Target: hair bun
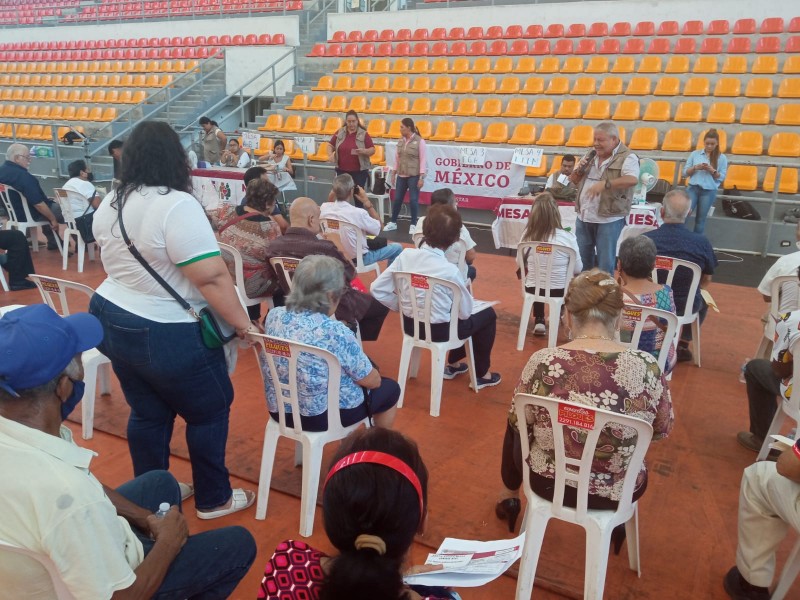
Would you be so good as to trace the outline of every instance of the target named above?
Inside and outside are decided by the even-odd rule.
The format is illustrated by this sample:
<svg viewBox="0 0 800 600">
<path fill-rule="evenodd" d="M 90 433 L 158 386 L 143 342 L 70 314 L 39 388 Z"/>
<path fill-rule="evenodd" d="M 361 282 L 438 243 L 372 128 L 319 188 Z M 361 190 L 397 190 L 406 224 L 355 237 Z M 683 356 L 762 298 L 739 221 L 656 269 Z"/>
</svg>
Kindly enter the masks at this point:
<svg viewBox="0 0 800 600">
<path fill-rule="evenodd" d="M 607 273 L 595 268 L 576 276 L 570 284 L 565 300 L 567 310 L 573 314 L 580 314 L 592 309 L 605 313 L 618 313 L 623 304 L 621 289 L 618 283 Z"/>
</svg>

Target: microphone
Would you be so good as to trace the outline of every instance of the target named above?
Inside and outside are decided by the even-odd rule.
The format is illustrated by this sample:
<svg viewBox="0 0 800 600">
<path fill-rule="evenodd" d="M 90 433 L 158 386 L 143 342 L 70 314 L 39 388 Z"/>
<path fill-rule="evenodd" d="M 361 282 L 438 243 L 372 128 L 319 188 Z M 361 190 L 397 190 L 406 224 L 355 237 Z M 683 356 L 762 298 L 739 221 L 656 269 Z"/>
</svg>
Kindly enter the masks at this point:
<svg viewBox="0 0 800 600">
<path fill-rule="evenodd" d="M 576 170 L 579 177 L 583 177 L 590 165 L 592 160 L 594 160 L 596 154 L 596 150 L 592 149 L 581 163 Z"/>
</svg>

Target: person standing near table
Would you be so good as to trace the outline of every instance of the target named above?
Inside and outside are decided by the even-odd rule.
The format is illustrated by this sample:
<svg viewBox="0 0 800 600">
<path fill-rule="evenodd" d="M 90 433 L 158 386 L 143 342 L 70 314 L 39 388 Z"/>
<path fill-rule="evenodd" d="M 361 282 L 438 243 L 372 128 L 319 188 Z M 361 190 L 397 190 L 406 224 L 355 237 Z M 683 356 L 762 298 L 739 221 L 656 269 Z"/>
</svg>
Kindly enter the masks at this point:
<svg viewBox="0 0 800 600">
<path fill-rule="evenodd" d="M 360 123 L 358 115 L 355 111 L 351 110 L 346 113 L 345 124 L 328 142 L 332 149 L 330 160 L 335 166 L 336 175 L 349 174 L 357 185 L 363 189 L 366 185 L 371 165 L 370 158 L 375 152 L 374 143 L 364 127 Z"/>
<path fill-rule="evenodd" d="M 202 130 L 200 133 L 200 139 L 203 149 L 203 156 L 205 161 L 212 165 L 216 165 L 220 163 L 222 150 L 227 146 L 227 139 L 225 133 L 221 130 L 216 122 L 211 120 L 205 115 L 198 120 Z"/>
<path fill-rule="evenodd" d="M 401 136 L 397 144 L 397 152 L 395 168 L 391 170 L 396 174 L 394 199 L 392 205 L 391 221 L 385 227 L 385 231 L 392 231 L 397 229 L 397 219 L 402 206 L 406 190 L 408 190 L 411 215 L 411 222 L 408 233 L 413 236 L 416 232 L 419 191 L 423 187 L 426 171 L 426 149 L 425 142 L 421 137 L 412 119 L 407 117 L 402 120 L 400 128 Z"/>
<path fill-rule="evenodd" d="M 726 156 L 720 152 L 719 137 L 717 130 L 712 128 L 707 131 L 704 137 L 704 147 L 691 153 L 684 168 L 683 175 L 689 178 L 687 193 L 691 201 L 691 209 L 695 216 L 694 232 L 703 234 L 708 213 L 713 205 L 720 185 L 726 177 L 728 162 Z"/>
</svg>

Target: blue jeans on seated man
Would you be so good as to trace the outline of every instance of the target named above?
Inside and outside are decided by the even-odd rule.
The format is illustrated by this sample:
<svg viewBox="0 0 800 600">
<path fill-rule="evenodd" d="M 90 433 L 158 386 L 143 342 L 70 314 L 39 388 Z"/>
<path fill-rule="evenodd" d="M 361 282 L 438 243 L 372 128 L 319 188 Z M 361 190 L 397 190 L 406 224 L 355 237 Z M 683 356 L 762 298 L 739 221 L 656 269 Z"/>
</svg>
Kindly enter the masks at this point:
<svg viewBox="0 0 800 600">
<path fill-rule="evenodd" d="M 391 265 L 394 260 L 399 256 L 403 249 L 402 245 L 391 242 L 393 243 L 388 243 L 386 247 L 374 250 L 369 250 L 363 254 L 363 261 L 364 265 L 370 265 L 387 259 L 387 265 Z"/>
<path fill-rule="evenodd" d="M 717 189 L 709 190 L 697 185 L 689 185 L 686 190 L 687 194 L 691 201 L 691 210 L 695 217 L 694 233 L 704 234 L 705 225 L 708 214 L 715 201 L 717 194 Z"/>
<path fill-rule="evenodd" d="M 181 600 L 187 598 L 210 600 L 228 598 L 248 571 L 256 556 L 256 545 L 253 536 L 243 527 L 231 526 L 191 535 L 171 565 L 161 585 L 153 598 L 157 600 Z M 181 507 L 181 494 L 176 479 L 166 471 L 151 471 L 120 486 L 116 491 L 128 500 L 151 512 L 156 512 L 162 502 Z M 132 528 L 143 545 L 145 556 L 152 550 L 155 542 L 145 532 Z"/>
<path fill-rule="evenodd" d="M 608 223 L 590 223 L 584 222 L 580 219 L 576 219 L 576 236 L 581 259 L 584 271 L 589 270 L 596 266 L 613 276 L 616 268 L 616 261 L 617 241 L 626 223 L 625 217 Z"/>
</svg>

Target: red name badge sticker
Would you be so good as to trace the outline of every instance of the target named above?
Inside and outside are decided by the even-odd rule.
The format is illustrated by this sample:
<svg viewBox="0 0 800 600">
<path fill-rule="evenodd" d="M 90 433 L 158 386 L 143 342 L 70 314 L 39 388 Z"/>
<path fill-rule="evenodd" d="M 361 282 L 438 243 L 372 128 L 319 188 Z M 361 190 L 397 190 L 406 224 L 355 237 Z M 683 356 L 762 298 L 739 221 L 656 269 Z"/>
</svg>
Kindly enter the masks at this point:
<svg viewBox="0 0 800 600">
<path fill-rule="evenodd" d="M 595 425 L 595 412 L 591 409 L 565 405 L 559 405 L 558 412 L 558 422 L 565 425 L 579 427 L 584 429 L 593 430 Z"/>
<path fill-rule="evenodd" d="M 290 272 L 294 272 L 296 269 L 299 263 L 299 261 L 291 261 L 287 260 L 282 262 L 286 271 Z"/>
<path fill-rule="evenodd" d="M 47 292 L 54 293 L 61 293 L 61 289 L 59 284 L 55 281 L 50 281 L 41 279 L 40 281 L 42 289 Z"/>
<path fill-rule="evenodd" d="M 642 310 L 639 308 L 625 307 L 623 310 L 623 316 L 628 319 L 635 321 L 640 321 L 642 317 Z"/>
<path fill-rule="evenodd" d="M 277 356 L 290 357 L 291 353 L 289 345 L 284 342 L 271 338 L 267 338 L 264 343 L 266 352 Z"/>
<path fill-rule="evenodd" d="M 552 245 L 548 244 L 540 244 L 542 245 L 537 245 L 535 250 L 537 254 L 550 254 L 552 251 Z"/>
<path fill-rule="evenodd" d="M 655 267 L 656 269 L 671 270 L 673 267 L 673 259 L 667 257 L 659 256 L 656 258 Z"/>
<path fill-rule="evenodd" d="M 337 221 L 328 221 L 326 227 L 331 230 L 339 230 L 340 226 L 339 222 Z"/>
<path fill-rule="evenodd" d="M 423 275 L 419 275 L 411 274 L 411 283 L 412 287 L 420 289 L 429 289 L 428 277 Z"/>
</svg>

